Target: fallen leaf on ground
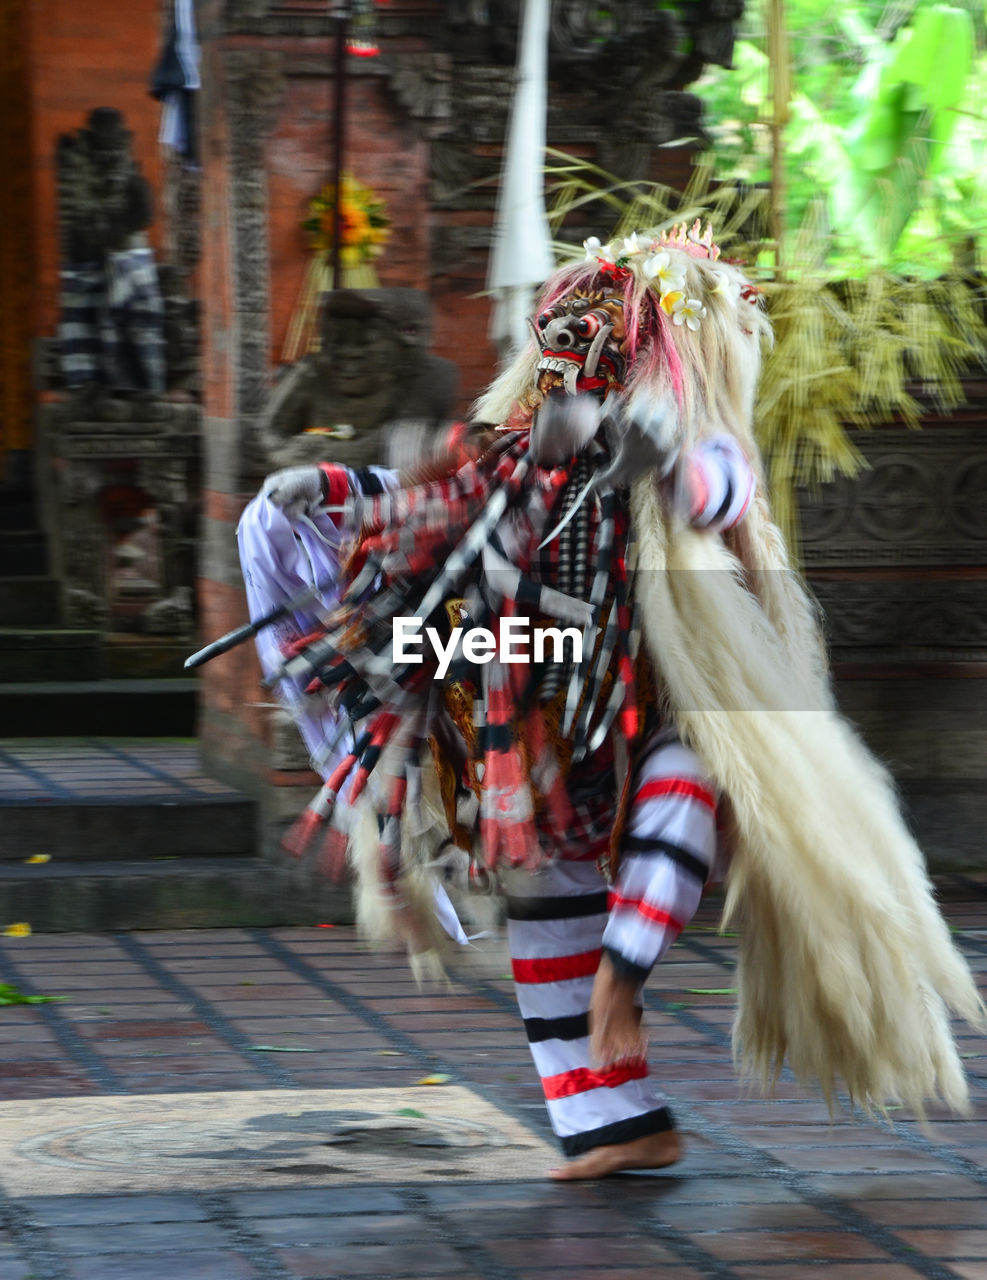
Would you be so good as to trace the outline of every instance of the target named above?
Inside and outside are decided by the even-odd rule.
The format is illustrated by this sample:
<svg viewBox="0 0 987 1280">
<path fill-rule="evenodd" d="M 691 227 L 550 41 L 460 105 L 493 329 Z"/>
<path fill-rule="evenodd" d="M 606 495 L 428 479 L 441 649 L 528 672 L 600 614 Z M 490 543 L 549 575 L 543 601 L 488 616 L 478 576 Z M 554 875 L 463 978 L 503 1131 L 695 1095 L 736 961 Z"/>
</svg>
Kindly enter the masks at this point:
<svg viewBox="0 0 987 1280">
<path fill-rule="evenodd" d="M 300 1053 L 306 1053 L 315 1052 L 315 1050 L 309 1047 L 291 1046 L 259 1045 L 250 1046 L 252 1051 L 269 1052 Z"/>
<path fill-rule="evenodd" d="M 34 1005 L 63 1000 L 68 997 L 60 996 L 30 995 L 22 992 L 11 984 L 0 984 L 0 1005 Z"/>
</svg>

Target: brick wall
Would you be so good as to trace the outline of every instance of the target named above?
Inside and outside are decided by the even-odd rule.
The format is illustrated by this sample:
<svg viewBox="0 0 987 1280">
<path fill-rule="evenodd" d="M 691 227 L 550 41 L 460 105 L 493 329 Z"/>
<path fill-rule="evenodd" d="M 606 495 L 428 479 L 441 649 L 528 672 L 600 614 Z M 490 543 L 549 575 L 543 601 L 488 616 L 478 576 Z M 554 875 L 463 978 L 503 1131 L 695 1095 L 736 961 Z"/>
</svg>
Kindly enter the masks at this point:
<svg viewBox="0 0 987 1280">
<path fill-rule="evenodd" d="M 270 325 L 272 366 L 280 361 L 289 322 L 300 293 L 311 254 L 301 223 L 308 215 L 308 202 L 330 178 L 332 158 L 332 82 L 327 78 L 289 77 L 265 148 L 271 292 Z M 375 266 L 381 285 L 428 289 L 428 252 L 426 195 L 428 148 L 408 121 L 397 114 L 379 79 L 361 72 L 360 65 L 351 59 L 348 69 L 345 167 L 387 202 L 392 234 Z M 312 59 L 329 65 L 328 42 L 313 42 Z"/>
</svg>

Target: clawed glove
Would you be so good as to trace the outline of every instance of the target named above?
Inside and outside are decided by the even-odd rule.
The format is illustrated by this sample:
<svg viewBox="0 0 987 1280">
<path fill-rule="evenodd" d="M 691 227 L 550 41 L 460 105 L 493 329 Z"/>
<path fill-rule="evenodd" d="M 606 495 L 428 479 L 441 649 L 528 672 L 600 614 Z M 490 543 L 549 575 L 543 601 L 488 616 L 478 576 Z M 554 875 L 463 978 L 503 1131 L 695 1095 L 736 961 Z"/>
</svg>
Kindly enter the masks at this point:
<svg viewBox="0 0 987 1280">
<path fill-rule="evenodd" d="M 540 467 L 551 468 L 561 465 L 580 454 L 594 437 L 601 419 L 600 405 L 589 396 L 581 395 L 576 397 L 549 397 L 534 417 L 529 438 L 529 451 L 534 462 Z"/>
<path fill-rule="evenodd" d="M 604 429 L 611 452 L 610 466 L 596 477 L 599 487 L 628 488 L 639 476 L 655 471 L 661 480 L 672 472 L 679 454 L 677 440 L 679 417 L 674 396 L 670 392 L 655 405 L 643 396 L 636 397 L 622 412 L 605 420 Z"/>
<path fill-rule="evenodd" d="M 289 519 L 311 513 L 324 499 L 323 483 L 325 478 L 322 470 L 316 466 L 297 466 L 277 471 L 266 478 L 261 491 L 267 499 L 280 508 Z"/>
</svg>

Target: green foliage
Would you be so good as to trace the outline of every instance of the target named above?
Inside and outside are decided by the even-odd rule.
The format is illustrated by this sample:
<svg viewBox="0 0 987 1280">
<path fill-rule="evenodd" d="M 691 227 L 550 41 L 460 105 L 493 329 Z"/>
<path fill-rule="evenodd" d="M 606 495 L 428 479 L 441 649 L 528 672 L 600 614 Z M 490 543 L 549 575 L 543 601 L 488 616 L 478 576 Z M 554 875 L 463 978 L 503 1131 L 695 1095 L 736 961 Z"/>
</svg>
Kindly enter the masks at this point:
<svg viewBox="0 0 987 1280">
<path fill-rule="evenodd" d="M 987 187 L 982 103 L 987 85 L 987 56 L 977 50 L 974 21 L 968 9 L 928 2 L 902 8 L 859 0 L 840 8 L 818 0 L 792 0 L 786 7 L 792 65 L 793 92 L 784 137 L 788 233 L 801 226 L 811 213 L 827 232 L 818 238 L 818 255 L 842 274 L 864 274 L 876 265 L 927 277 L 976 263 L 976 250 L 987 237 Z M 705 101 L 717 180 L 767 183 L 771 170 L 771 79 L 767 50 L 766 5 L 750 4 L 732 70 L 712 69 L 695 88 Z"/>
</svg>

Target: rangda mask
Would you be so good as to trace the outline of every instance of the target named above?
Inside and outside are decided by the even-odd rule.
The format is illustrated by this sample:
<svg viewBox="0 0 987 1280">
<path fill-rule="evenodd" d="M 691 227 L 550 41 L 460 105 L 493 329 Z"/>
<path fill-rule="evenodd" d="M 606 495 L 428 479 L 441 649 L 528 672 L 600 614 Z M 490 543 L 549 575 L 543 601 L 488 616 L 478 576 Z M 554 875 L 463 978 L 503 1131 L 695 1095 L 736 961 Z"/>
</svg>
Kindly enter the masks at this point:
<svg viewBox="0 0 987 1280">
<path fill-rule="evenodd" d="M 577 289 L 552 304 L 535 319 L 531 326 L 542 355 L 537 367 L 537 387 L 543 395 L 566 394 L 571 396 L 589 394 L 602 401 L 611 391 L 620 391 L 624 381 L 626 366 L 624 347 L 626 333 L 623 297 L 615 292 Z"/>
</svg>

